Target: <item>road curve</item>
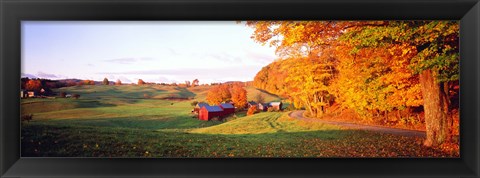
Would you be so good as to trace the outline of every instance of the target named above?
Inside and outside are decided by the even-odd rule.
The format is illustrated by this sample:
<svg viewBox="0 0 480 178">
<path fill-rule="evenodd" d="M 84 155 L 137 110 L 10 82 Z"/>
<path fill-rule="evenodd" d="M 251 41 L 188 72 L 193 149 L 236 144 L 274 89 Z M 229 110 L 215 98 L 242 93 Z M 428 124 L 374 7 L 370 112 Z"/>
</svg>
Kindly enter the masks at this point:
<svg viewBox="0 0 480 178">
<path fill-rule="evenodd" d="M 392 128 L 377 126 L 373 126 L 357 124 L 353 123 L 334 121 L 330 121 L 318 119 L 308 118 L 303 116 L 304 110 L 301 110 L 297 111 L 293 111 L 288 115 L 291 117 L 300 120 L 311 122 L 318 122 L 328 124 L 341 126 L 349 128 L 379 132 L 384 133 L 400 135 L 404 136 L 408 136 L 425 137 L 425 132 L 421 131 L 411 130 Z"/>
</svg>

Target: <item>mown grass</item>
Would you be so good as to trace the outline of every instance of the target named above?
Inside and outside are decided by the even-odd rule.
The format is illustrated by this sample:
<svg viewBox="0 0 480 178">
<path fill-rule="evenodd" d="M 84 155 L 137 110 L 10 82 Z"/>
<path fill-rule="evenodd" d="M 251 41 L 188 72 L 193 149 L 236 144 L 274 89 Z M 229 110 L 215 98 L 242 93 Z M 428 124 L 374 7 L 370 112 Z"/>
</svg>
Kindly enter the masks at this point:
<svg viewBox="0 0 480 178">
<path fill-rule="evenodd" d="M 78 93 L 82 96 L 78 99 L 65 98 L 49 99 L 22 99 L 22 114 L 33 114 L 33 121 L 22 123 L 22 155 L 27 157 L 46 156 L 62 157 L 66 156 L 81 157 L 402 157 L 457 156 L 456 153 L 445 153 L 435 149 L 426 148 L 421 145 L 421 138 L 415 138 L 346 129 L 319 123 L 309 123 L 289 118 L 287 112 L 269 112 L 259 113 L 252 116 L 245 116 L 245 112 L 241 112 L 229 118 L 227 122 L 217 121 L 199 121 L 190 114 L 192 101 L 201 99 L 209 87 L 204 86 L 186 89 L 163 86 L 79 86 L 60 89 L 56 92 Z M 169 100 L 159 99 L 170 96 L 195 97 L 189 100 Z M 146 91 L 153 98 L 141 98 Z M 280 99 L 273 96 L 266 96 L 267 100 Z"/>
<path fill-rule="evenodd" d="M 156 130 L 142 129 L 83 126 L 62 126 L 44 123 L 40 124 L 27 124 L 27 129 L 23 130 L 22 145 L 22 156 L 64 156 L 97 157 L 425 157 L 436 156 L 443 157 L 456 156 L 452 154 L 447 154 L 438 150 L 423 147 L 420 138 L 414 138 L 375 133 L 371 132 L 351 130 L 336 130 L 332 129 L 296 132 L 267 132 L 256 134 L 211 134 L 193 133 L 180 129 L 166 129 Z"/>
<path fill-rule="evenodd" d="M 314 131 L 321 130 L 325 131 L 332 130 L 340 130 L 341 128 L 336 126 L 319 123 L 307 123 L 289 117 L 287 113 L 281 112 L 264 112 L 249 116 L 238 119 L 222 124 L 204 128 L 193 129 L 188 132 L 192 133 L 213 134 L 255 134 L 270 133 L 293 132 L 297 132 Z M 319 135 L 322 136 L 327 136 L 325 135 Z"/>
</svg>

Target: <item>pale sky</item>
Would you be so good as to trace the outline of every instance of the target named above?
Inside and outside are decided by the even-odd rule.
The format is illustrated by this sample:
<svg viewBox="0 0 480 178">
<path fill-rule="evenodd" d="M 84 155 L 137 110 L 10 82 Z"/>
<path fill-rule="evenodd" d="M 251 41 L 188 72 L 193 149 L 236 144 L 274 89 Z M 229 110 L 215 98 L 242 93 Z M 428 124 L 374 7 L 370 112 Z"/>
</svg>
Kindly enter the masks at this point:
<svg viewBox="0 0 480 178">
<path fill-rule="evenodd" d="M 175 82 L 182 83 L 186 80 L 191 81 L 196 78 L 202 83 L 233 81 L 250 81 L 262 67 L 272 62 L 276 57 L 274 48 L 255 43 L 250 37 L 254 30 L 242 24 L 238 24 L 234 21 L 213 22 L 209 21 L 146 21 L 142 22 L 80 21 L 22 21 L 22 76 L 56 79 L 74 78 L 81 79 L 91 79 L 99 81 L 106 77 L 111 81 L 119 79 L 124 83 L 135 82 L 140 78 L 147 82 Z"/>
</svg>

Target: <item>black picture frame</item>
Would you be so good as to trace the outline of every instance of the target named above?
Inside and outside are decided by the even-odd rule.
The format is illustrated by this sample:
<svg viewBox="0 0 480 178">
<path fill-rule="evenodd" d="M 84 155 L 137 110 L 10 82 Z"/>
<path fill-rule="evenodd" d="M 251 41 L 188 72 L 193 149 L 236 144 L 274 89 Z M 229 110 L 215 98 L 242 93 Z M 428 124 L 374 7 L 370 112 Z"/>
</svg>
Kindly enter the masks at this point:
<svg viewBox="0 0 480 178">
<path fill-rule="evenodd" d="M 480 91 L 479 73 L 480 45 L 480 0 L 296 0 L 132 0 L 0 0 L 0 40 L 1 44 L 0 53 L 1 57 L 0 64 L 0 177 L 7 177 L 223 177 L 479 177 L 480 173 L 479 155 L 480 147 L 479 141 Z M 276 158 L 254 159 L 235 158 L 231 159 L 204 159 L 130 158 L 20 158 L 20 143 L 19 104 L 21 47 L 20 21 L 25 20 L 378 20 L 460 20 L 461 65 L 460 110 L 461 157 L 444 159 L 440 158 L 414 159 L 362 159 L 358 158 L 338 159 L 301 159 L 297 158 L 285 159 Z"/>
</svg>

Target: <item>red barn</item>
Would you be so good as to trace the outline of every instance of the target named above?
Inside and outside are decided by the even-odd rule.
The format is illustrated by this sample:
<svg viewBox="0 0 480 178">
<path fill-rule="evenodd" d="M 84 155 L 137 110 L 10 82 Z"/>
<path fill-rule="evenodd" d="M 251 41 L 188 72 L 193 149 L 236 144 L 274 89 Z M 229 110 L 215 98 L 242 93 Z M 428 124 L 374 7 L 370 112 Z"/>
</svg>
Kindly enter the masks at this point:
<svg viewBox="0 0 480 178">
<path fill-rule="evenodd" d="M 235 108 L 232 104 L 228 103 L 223 103 L 218 106 L 221 107 L 223 109 L 224 113 L 224 115 L 234 114 L 233 113 L 235 112 Z"/>
<path fill-rule="evenodd" d="M 225 115 L 223 109 L 221 107 L 217 106 L 203 106 L 199 111 L 198 119 L 199 118 L 201 120 L 206 120 L 206 121 L 210 120 L 215 117 L 220 117 L 224 115 Z"/>
<path fill-rule="evenodd" d="M 191 111 L 195 113 L 198 114 L 200 109 L 204 106 L 209 106 L 209 104 L 204 102 L 199 102 L 199 104 L 198 102 L 196 106 L 195 106 L 193 111 Z"/>
</svg>

